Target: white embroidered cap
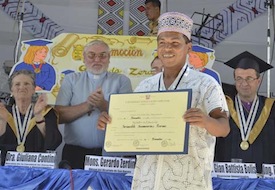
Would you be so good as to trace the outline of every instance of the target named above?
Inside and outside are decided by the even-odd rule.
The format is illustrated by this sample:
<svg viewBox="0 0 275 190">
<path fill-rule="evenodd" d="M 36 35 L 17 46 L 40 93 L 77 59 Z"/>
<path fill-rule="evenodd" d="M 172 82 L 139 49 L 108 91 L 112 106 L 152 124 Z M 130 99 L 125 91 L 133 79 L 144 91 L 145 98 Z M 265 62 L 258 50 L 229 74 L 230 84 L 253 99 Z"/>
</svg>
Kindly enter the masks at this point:
<svg viewBox="0 0 275 190">
<path fill-rule="evenodd" d="M 157 35 L 161 34 L 163 32 L 178 32 L 184 34 L 190 41 L 191 39 L 191 33 L 193 24 L 193 20 L 189 17 L 182 13 L 176 12 L 166 12 L 159 17 L 158 26 L 158 33 Z"/>
</svg>

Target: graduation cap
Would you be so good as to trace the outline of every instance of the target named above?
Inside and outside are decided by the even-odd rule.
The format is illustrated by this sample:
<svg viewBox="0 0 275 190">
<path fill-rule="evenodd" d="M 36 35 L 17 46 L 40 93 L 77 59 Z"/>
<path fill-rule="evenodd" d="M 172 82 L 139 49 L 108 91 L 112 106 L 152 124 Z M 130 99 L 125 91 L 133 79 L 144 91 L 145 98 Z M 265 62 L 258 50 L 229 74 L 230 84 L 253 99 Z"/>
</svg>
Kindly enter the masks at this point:
<svg viewBox="0 0 275 190">
<path fill-rule="evenodd" d="M 49 44 L 53 42 L 41 39 L 36 39 L 38 40 L 26 41 L 22 42 L 25 44 L 27 44 L 31 46 L 47 46 L 45 45 Z"/>
<path fill-rule="evenodd" d="M 76 71 L 73 70 L 66 70 L 61 73 L 65 75 L 72 73 Z"/>
<path fill-rule="evenodd" d="M 214 50 L 209 48 L 204 47 L 200 45 L 192 45 L 192 51 L 196 52 L 207 53 L 214 52 Z"/>
<path fill-rule="evenodd" d="M 225 63 L 226 65 L 234 69 L 240 68 L 243 69 L 253 69 L 257 71 L 259 73 L 261 73 L 274 67 L 272 66 L 256 56 L 247 51 L 244 51 L 246 52 L 241 53 Z"/>
</svg>

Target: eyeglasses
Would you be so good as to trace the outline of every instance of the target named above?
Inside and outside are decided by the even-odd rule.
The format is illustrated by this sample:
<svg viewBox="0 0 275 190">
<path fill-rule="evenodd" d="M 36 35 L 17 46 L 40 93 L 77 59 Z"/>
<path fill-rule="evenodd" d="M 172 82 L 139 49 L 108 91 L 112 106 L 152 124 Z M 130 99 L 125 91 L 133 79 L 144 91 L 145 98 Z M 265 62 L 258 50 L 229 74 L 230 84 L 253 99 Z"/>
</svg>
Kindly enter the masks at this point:
<svg viewBox="0 0 275 190">
<path fill-rule="evenodd" d="M 244 81 L 249 84 L 258 79 L 259 78 L 248 77 L 244 79 L 245 78 L 238 77 L 236 78 L 235 79 L 236 83 L 239 83 L 240 84 L 244 82 Z"/>
<path fill-rule="evenodd" d="M 104 59 L 108 57 L 108 53 L 106 52 L 104 52 L 97 54 L 90 52 L 86 54 L 88 55 L 87 56 L 88 58 L 93 60 L 97 57 L 99 59 Z"/>
</svg>

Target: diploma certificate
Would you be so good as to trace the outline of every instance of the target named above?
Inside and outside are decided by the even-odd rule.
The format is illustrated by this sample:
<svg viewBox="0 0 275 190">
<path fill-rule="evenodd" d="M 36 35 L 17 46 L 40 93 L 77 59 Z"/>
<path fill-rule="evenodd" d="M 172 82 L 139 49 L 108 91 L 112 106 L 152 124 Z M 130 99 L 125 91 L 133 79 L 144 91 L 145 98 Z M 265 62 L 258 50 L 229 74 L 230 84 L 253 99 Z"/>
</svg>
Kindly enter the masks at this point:
<svg viewBox="0 0 275 190">
<path fill-rule="evenodd" d="M 105 138 L 103 154 L 106 155 L 125 155 L 148 154 L 188 154 L 188 145 L 189 125 L 184 121 L 182 117 L 191 104 L 191 89 L 186 90 L 176 91 L 154 92 L 135 93 L 127 94 L 114 94 L 110 95 L 109 114 L 112 119 L 111 123 L 106 126 Z"/>
</svg>

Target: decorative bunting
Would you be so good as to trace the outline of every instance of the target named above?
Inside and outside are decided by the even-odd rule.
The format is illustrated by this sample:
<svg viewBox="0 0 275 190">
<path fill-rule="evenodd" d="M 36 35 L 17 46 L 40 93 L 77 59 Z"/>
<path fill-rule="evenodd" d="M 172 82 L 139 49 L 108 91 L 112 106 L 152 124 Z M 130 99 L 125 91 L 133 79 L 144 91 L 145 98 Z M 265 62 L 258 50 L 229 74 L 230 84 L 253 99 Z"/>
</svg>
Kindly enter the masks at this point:
<svg viewBox="0 0 275 190">
<path fill-rule="evenodd" d="M 100 34 L 123 35 L 123 26 L 124 6 L 124 1 L 122 0 L 101 0 L 99 1 L 98 12 L 98 26 L 97 33 Z"/>
<path fill-rule="evenodd" d="M 192 43 L 204 45 L 203 46 L 212 48 L 222 41 L 227 37 L 231 35 L 252 21 L 263 13 L 267 11 L 266 0 L 238 0 L 230 6 L 224 9 L 208 21 L 206 22 L 204 26 L 195 28 L 192 33 Z M 26 0 L 24 7 L 23 28 L 30 33 L 36 38 L 51 39 L 65 31 L 63 28 L 50 19 L 41 11 L 30 2 L 31 1 Z M 106 34 L 123 35 L 124 0 L 99 0 L 98 19 L 98 34 Z M 145 13 L 145 8 L 143 4 L 140 0 L 130 0 L 129 31 L 129 35 L 147 36 L 149 32 L 149 26 L 148 28 L 149 21 L 144 13 Z M 21 7 L 22 3 L 20 0 L 0 0 L 0 8 L 13 18 L 14 20 L 18 20 L 17 10 L 19 4 Z M 200 29 L 200 36 L 197 35 Z"/>
<path fill-rule="evenodd" d="M 199 36 L 195 36 L 199 29 L 200 28 L 196 28 L 192 33 L 192 39 L 193 43 L 201 44 L 206 47 L 213 47 L 243 27 L 259 16 L 263 13 L 267 11 L 266 0 L 238 0 L 230 6 L 224 9 L 213 18 L 204 25 L 201 29 L 201 39 Z M 219 29 L 219 31 L 212 30 L 214 29 Z"/>
<path fill-rule="evenodd" d="M 42 12 L 29 1 L 27 0 L 24 5 L 23 27 L 23 28 L 31 34 L 36 38 L 51 39 L 63 32 L 64 29 L 53 21 Z M 18 20 L 18 15 L 17 9 L 18 11 L 18 5 L 20 5 L 19 7 L 23 6 L 22 2 L 19 0 L 0 0 L 0 8 L 9 15 L 15 20 Z"/>
<path fill-rule="evenodd" d="M 129 35 L 147 36 L 150 30 L 148 26 L 149 25 L 149 21 L 145 14 L 145 9 L 143 1 L 142 0 L 142 4 L 140 0 L 130 0 L 130 7 L 129 28 Z"/>
</svg>

